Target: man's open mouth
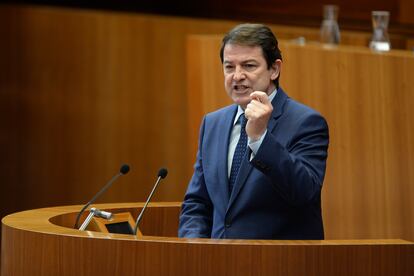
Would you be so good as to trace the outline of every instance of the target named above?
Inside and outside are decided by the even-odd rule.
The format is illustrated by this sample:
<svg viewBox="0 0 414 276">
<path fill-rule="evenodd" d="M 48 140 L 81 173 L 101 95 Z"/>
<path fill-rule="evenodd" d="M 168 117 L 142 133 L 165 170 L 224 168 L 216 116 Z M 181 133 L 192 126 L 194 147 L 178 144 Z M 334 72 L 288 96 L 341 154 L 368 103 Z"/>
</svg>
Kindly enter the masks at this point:
<svg viewBox="0 0 414 276">
<path fill-rule="evenodd" d="M 237 91 L 238 92 L 242 92 L 248 89 L 249 87 L 249 86 L 237 84 L 238 85 L 233 85 L 233 89 Z"/>
</svg>

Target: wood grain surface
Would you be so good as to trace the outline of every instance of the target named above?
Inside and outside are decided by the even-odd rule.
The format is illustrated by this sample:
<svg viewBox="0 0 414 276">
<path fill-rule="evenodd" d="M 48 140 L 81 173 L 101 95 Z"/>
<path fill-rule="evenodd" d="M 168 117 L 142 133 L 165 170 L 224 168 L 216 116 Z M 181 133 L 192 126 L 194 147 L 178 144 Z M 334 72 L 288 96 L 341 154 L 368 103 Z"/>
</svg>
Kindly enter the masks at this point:
<svg viewBox="0 0 414 276">
<path fill-rule="evenodd" d="M 3 218 L 2 263 L 1 270 L 3 276 L 38 275 L 46 276 L 51 275 L 277 275 L 289 276 L 296 275 L 322 276 L 329 275 L 392 275 L 409 276 L 414 272 L 414 243 L 402 240 L 336 240 L 314 241 L 283 241 L 184 239 L 173 237 L 167 237 L 170 230 L 176 231 L 179 203 L 154 203 L 149 206 L 150 213 L 145 216 L 146 225 L 141 229 L 148 234 L 140 238 L 132 235 L 111 234 L 77 230 L 64 227 L 59 223 L 68 224 L 73 223 L 76 213 L 82 206 L 66 206 L 33 210 L 13 214 Z M 140 209 L 144 204 L 99 204 L 95 206 L 102 210 L 123 212 Z M 156 233 L 148 231 L 152 224 L 159 225 L 164 224 L 163 232 Z"/>
<path fill-rule="evenodd" d="M 3 183 L 0 187 L 0 217 L 13 212 L 41 207 L 82 203 L 87 201 L 117 172 L 122 163 L 130 163 L 131 171 L 98 200 L 102 202 L 121 202 L 144 201 L 152 186 L 160 166 L 169 168 L 168 178 L 162 183 L 153 200 L 158 201 L 182 200 L 186 187 L 191 175 L 194 156 L 189 144 L 196 143 L 198 137 L 188 139 L 188 120 L 198 120 L 188 110 L 187 88 L 186 37 L 191 34 L 218 34 L 226 32 L 237 23 L 230 21 L 160 16 L 134 13 L 0 4 L 0 138 L 1 148 L 0 171 Z M 272 26 L 280 38 L 293 39 L 301 36 L 308 40 L 318 39 L 320 29 L 285 26 Z M 353 32 L 342 34 L 346 44 L 366 45 L 370 34 Z M 195 77 L 203 70 L 189 72 Z M 215 52 L 214 59 L 219 57 Z"/>
<path fill-rule="evenodd" d="M 104 202 L 132 202 L 145 200 L 155 180 L 158 169 L 164 165 L 170 170 L 154 197 L 155 201 L 181 201 L 191 174 L 201 114 L 227 102 L 223 89 L 216 42 L 203 41 L 208 49 L 201 53 L 208 60 L 186 66 L 193 53 L 187 50 L 186 37 L 192 34 L 223 34 L 238 22 L 161 16 L 132 13 L 0 4 L 0 140 L 1 146 L 0 173 L 2 177 L 0 188 L 0 217 L 13 212 L 40 207 L 85 203 L 116 173 L 122 163 L 129 163 L 132 169 L 97 201 Z M 291 40 L 303 36 L 308 42 L 304 47 L 296 45 L 283 49 L 285 62 L 281 78 L 283 86 L 291 96 L 321 111 L 329 120 L 332 135 L 324 198 L 324 213 L 328 238 L 403 238 L 413 240 L 413 209 L 409 202 L 413 199 L 413 175 L 411 170 L 413 159 L 413 123 L 410 114 L 412 103 L 412 53 L 375 55 L 361 48 L 320 49 L 309 42 L 318 39 L 319 29 L 271 25 L 279 38 Z M 366 45 L 370 37 L 369 33 L 343 32 L 344 44 Z M 211 109 L 206 109 L 202 102 L 207 102 Z M 343 56 L 346 51 L 356 53 Z M 201 102 L 194 101 L 202 95 Z"/>
</svg>

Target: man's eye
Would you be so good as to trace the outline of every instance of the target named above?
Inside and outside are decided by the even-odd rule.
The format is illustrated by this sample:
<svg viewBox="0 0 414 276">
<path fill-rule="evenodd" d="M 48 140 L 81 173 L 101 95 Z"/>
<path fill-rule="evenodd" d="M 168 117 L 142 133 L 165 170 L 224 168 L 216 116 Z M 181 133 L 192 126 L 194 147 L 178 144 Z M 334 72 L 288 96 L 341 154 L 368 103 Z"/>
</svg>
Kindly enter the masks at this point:
<svg viewBox="0 0 414 276">
<path fill-rule="evenodd" d="M 257 67 L 256 66 L 255 64 L 245 64 L 245 66 L 244 64 L 245 68 L 249 69 L 253 69 Z"/>
<path fill-rule="evenodd" d="M 226 71 L 230 71 L 235 67 L 230 65 L 229 65 L 225 65 L 225 69 Z"/>
</svg>

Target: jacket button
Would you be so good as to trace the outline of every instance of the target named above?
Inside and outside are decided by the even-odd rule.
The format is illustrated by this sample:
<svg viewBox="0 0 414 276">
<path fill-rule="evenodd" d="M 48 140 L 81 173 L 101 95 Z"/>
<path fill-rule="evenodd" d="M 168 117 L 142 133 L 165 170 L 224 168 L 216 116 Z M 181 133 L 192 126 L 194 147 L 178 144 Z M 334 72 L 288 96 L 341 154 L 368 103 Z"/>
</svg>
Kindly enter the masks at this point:
<svg viewBox="0 0 414 276">
<path fill-rule="evenodd" d="M 225 228 L 230 228 L 231 226 L 231 222 L 229 221 L 225 221 Z"/>
</svg>

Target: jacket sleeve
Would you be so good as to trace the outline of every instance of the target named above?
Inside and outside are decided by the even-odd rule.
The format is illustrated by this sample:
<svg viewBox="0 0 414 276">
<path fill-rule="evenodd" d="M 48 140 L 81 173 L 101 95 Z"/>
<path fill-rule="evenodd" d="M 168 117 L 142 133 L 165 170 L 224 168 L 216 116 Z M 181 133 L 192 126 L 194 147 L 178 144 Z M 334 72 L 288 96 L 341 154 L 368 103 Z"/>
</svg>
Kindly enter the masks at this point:
<svg viewBox="0 0 414 276">
<path fill-rule="evenodd" d="M 276 135 L 287 135 L 268 131 L 257 153 L 251 161 L 252 165 L 268 177 L 273 186 L 290 205 L 304 205 L 314 200 L 318 200 L 320 194 L 325 173 L 329 136 L 328 126 L 324 118 L 316 112 L 309 113 L 304 114 L 293 122 L 290 122 L 292 133 L 290 134 L 286 144 L 282 145 Z"/>
<path fill-rule="evenodd" d="M 178 235 L 179 237 L 194 238 L 211 238 L 212 218 L 213 208 L 212 203 L 208 194 L 205 183 L 203 169 L 202 147 L 205 124 L 205 117 L 201 125 L 199 143 L 195 166 L 194 167 L 194 173 L 191 179 L 183 202 L 179 220 L 179 226 Z"/>
</svg>

